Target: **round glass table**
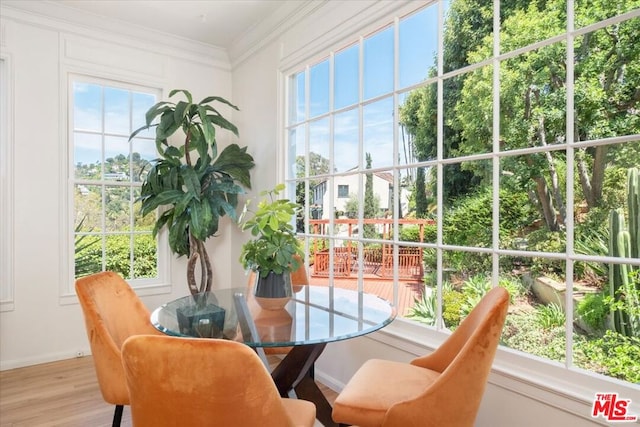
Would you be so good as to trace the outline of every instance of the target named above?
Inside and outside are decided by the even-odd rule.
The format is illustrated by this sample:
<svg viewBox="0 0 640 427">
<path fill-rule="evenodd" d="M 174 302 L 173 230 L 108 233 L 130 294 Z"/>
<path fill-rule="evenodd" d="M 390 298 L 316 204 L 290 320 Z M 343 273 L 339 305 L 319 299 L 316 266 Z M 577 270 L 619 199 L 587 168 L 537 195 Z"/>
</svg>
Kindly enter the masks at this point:
<svg viewBox="0 0 640 427">
<path fill-rule="evenodd" d="M 289 352 L 272 372 L 272 376 L 281 396 L 289 396 L 292 390 L 298 398 L 313 401 L 316 405 L 318 419 L 326 426 L 335 425 L 331 419 L 331 406 L 313 380 L 313 365 L 328 343 L 362 336 L 380 329 L 392 322 L 396 315 L 395 307 L 387 301 L 371 294 L 327 286 L 300 286 L 283 309 L 275 310 L 265 310 L 258 305 L 246 287 L 215 290 L 204 294 L 183 297 L 162 305 L 151 313 L 151 322 L 156 328 L 166 334 L 175 336 L 209 338 L 221 338 L 239 341 L 254 348 L 267 364 L 264 347 L 291 347 Z"/>
</svg>

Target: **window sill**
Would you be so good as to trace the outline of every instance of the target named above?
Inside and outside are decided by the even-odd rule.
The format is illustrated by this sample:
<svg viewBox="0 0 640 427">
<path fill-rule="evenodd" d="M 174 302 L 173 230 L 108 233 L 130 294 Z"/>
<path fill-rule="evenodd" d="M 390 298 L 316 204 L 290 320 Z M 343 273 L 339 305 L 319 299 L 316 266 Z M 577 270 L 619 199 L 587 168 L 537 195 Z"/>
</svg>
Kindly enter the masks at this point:
<svg viewBox="0 0 640 427">
<path fill-rule="evenodd" d="M 133 288 L 137 294 L 137 295 L 141 297 L 146 296 L 168 294 L 172 293 L 172 285 L 165 283 L 159 284 L 149 284 L 134 286 Z M 69 293 L 60 296 L 59 301 L 60 305 L 69 305 L 78 303 L 77 297 L 75 293 Z"/>
</svg>

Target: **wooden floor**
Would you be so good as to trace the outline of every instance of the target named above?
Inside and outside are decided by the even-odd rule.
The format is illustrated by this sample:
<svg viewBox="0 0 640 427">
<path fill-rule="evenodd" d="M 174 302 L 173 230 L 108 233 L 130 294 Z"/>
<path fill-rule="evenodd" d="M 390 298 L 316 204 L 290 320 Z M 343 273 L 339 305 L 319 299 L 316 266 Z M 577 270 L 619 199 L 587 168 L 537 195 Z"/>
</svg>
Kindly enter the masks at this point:
<svg viewBox="0 0 640 427">
<path fill-rule="evenodd" d="M 46 427 L 50 426 L 79 427 L 111 427 L 114 407 L 104 402 L 99 390 L 91 356 L 9 370 L 0 372 L 0 427 Z M 321 389 L 329 401 L 332 405 L 337 394 L 321 384 Z M 125 407 L 122 423 L 122 427 L 131 426 L 129 407 Z M 270 359 L 275 363 L 277 359 Z"/>
</svg>

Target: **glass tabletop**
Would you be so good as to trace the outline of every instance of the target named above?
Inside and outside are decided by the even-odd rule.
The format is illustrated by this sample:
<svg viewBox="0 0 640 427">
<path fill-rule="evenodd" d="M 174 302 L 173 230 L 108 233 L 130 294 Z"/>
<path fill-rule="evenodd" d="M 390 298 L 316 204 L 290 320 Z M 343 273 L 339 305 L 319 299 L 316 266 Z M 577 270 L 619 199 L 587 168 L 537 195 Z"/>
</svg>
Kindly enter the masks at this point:
<svg viewBox="0 0 640 427">
<path fill-rule="evenodd" d="M 216 290 L 203 294 L 183 297 L 160 306 L 151 315 L 151 322 L 159 330 L 169 335 L 211 338 L 224 338 L 240 341 L 253 347 L 280 347 L 333 342 L 367 334 L 385 326 L 395 319 L 396 311 L 392 304 L 374 295 L 356 291 L 324 286 L 302 286 L 282 310 L 263 310 L 247 291 L 247 287 Z"/>
</svg>

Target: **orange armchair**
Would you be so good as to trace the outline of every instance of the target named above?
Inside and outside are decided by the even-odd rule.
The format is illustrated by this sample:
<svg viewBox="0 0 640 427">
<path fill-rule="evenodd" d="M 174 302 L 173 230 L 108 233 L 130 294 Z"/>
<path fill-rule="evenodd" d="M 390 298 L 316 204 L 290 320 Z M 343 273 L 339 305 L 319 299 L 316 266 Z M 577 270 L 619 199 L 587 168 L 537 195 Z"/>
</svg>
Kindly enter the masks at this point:
<svg viewBox="0 0 640 427">
<path fill-rule="evenodd" d="M 249 347 L 239 342 L 217 339 L 180 338 L 167 336 L 132 336 L 123 345 L 123 365 L 130 392 L 133 425 L 137 427 L 176 426 L 217 426 L 312 427 L 315 421 L 316 411 L 313 403 L 302 400 L 281 398 L 268 371 L 254 351 Z"/>
<path fill-rule="evenodd" d="M 332 415 L 335 422 L 366 427 L 381 426 L 390 427 L 433 426 L 462 427 L 473 426 L 499 341 L 509 305 L 509 294 L 504 288 L 496 287 L 487 293 L 480 302 L 441 346 L 432 353 L 412 360 L 410 364 L 376 359 L 367 360 L 355 374 L 335 400 Z"/>
<path fill-rule="evenodd" d="M 96 372 L 102 396 L 105 401 L 116 406 L 114 413 L 113 426 L 119 426 L 121 421 L 123 406 L 129 404 L 129 396 L 122 366 L 121 353 L 121 346 L 127 338 L 136 334 L 162 334 L 154 328 L 150 322 L 150 313 L 127 282 L 117 274 L 113 272 L 102 272 L 77 279 L 75 285 L 76 293 L 83 311 L 87 333 L 89 340 Z"/>
</svg>

